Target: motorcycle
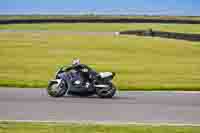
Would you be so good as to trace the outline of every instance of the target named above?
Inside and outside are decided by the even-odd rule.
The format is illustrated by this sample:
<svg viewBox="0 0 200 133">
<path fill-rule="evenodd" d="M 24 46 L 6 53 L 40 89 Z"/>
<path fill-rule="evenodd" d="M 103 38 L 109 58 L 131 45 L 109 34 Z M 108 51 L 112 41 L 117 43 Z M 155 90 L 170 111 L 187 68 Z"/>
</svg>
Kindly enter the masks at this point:
<svg viewBox="0 0 200 133">
<path fill-rule="evenodd" d="M 116 91 L 116 87 L 115 86 L 112 82 L 113 77 L 114 79 L 115 73 L 113 72 L 107 72 L 91 73 L 85 68 L 79 71 L 75 70 L 71 70 L 63 69 L 66 67 L 62 67 L 56 72 L 55 77 L 55 79 L 49 81 L 49 83 L 47 89 L 48 94 L 53 97 L 61 97 L 65 95 L 65 94 L 69 95 L 84 96 L 88 97 L 89 96 L 96 95 L 101 98 L 111 98 L 115 95 Z"/>
</svg>

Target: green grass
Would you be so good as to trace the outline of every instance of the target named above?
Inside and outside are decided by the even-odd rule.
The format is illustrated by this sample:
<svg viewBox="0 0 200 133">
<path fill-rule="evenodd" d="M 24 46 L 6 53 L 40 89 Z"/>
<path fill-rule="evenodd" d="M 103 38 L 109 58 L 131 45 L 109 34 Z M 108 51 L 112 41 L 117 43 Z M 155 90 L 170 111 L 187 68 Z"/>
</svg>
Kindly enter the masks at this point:
<svg viewBox="0 0 200 133">
<path fill-rule="evenodd" d="M 73 57 L 79 57 L 82 63 L 88 64 L 99 71 L 113 71 L 117 73 L 117 75 L 114 81 L 119 88 L 123 90 L 200 90 L 200 43 L 157 38 L 146 37 L 126 36 L 102 35 L 72 35 L 61 33 L 40 33 L 20 32 L 21 33 L 0 32 L 0 85 L 3 86 L 32 87 L 46 87 L 49 79 L 53 78 L 55 72 L 58 67 L 64 64 L 70 64 Z"/>
<path fill-rule="evenodd" d="M 109 125 L 81 124 L 72 124 L 52 123 L 27 123 L 1 122 L 0 125 L 0 133 L 199 133 L 200 131 L 200 127 L 190 126 L 154 126 L 136 125 L 130 125 L 132 124 L 126 125 Z"/>
<path fill-rule="evenodd" d="M 69 31 L 92 31 L 96 32 L 115 31 L 134 30 L 140 30 L 144 29 L 146 30 L 152 28 L 153 30 L 157 30 L 174 32 L 187 33 L 191 33 L 200 34 L 200 24 L 192 25 L 194 24 L 153 24 L 149 23 L 143 24 L 136 23 L 126 24 L 114 23 L 116 24 L 100 23 L 80 23 L 72 24 L 74 23 L 68 24 L 58 24 L 54 23 L 48 24 L 13 24 L 5 25 L 7 24 L 0 25 L 0 30 L 44 30 Z"/>
</svg>

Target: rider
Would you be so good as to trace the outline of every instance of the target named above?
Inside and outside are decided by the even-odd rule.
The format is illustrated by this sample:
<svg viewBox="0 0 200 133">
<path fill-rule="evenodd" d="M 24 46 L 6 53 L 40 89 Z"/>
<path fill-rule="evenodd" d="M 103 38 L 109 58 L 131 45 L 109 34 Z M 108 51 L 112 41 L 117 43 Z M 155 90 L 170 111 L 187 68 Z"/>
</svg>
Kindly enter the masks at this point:
<svg viewBox="0 0 200 133">
<path fill-rule="evenodd" d="M 85 64 L 81 64 L 80 61 L 80 59 L 76 58 L 72 60 L 72 64 L 71 67 L 67 68 L 67 70 L 69 70 L 73 69 L 80 72 L 88 72 L 92 71 L 92 69 L 86 65 Z"/>
<path fill-rule="evenodd" d="M 86 86 L 88 86 L 91 79 L 91 76 L 93 76 L 97 74 L 94 70 L 87 66 L 88 65 L 82 64 L 80 63 L 80 59 L 76 58 L 72 60 L 72 64 L 71 67 L 67 68 L 67 70 L 74 70 L 81 73 L 81 74 L 84 78 L 84 82 Z"/>
<path fill-rule="evenodd" d="M 72 64 L 73 66 L 78 65 L 80 65 L 80 59 L 76 58 L 72 60 Z"/>
</svg>

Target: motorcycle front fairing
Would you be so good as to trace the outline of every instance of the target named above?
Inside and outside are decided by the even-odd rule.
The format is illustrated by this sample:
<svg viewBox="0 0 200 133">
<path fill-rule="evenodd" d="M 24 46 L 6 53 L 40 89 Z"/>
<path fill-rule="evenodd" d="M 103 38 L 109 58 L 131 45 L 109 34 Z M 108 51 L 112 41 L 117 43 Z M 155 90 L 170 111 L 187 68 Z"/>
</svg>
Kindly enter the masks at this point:
<svg viewBox="0 0 200 133">
<path fill-rule="evenodd" d="M 63 80 L 68 82 L 68 85 L 70 85 L 68 92 L 68 94 L 77 95 L 87 95 L 95 93 L 95 90 L 91 88 L 90 89 L 90 85 L 88 88 L 84 87 L 84 80 L 80 73 L 75 71 L 70 71 L 68 72 L 64 72 L 58 75 L 60 76 L 57 76 L 61 79 L 63 79 Z"/>
</svg>

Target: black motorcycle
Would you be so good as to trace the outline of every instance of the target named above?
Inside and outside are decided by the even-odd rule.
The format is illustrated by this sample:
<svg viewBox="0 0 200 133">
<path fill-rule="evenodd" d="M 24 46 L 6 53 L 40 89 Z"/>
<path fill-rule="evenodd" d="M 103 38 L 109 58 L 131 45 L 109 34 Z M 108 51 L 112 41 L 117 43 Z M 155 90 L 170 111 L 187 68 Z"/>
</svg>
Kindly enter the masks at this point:
<svg viewBox="0 0 200 133">
<path fill-rule="evenodd" d="M 111 82 L 115 75 L 115 73 L 113 72 L 103 72 L 97 73 L 91 72 L 85 68 L 79 70 L 81 71 L 78 71 L 73 69 L 67 70 L 69 69 L 63 69 L 66 67 L 61 67 L 56 73 L 55 79 L 54 80 L 50 80 L 48 85 L 47 90 L 48 94 L 53 97 L 61 97 L 65 95 L 65 94 L 69 95 L 86 96 L 86 97 L 89 96 L 96 95 L 100 97 L 101 98 L 111 98 L 115 95 L 116 89 L 112 82 Z"/>
</svg>

